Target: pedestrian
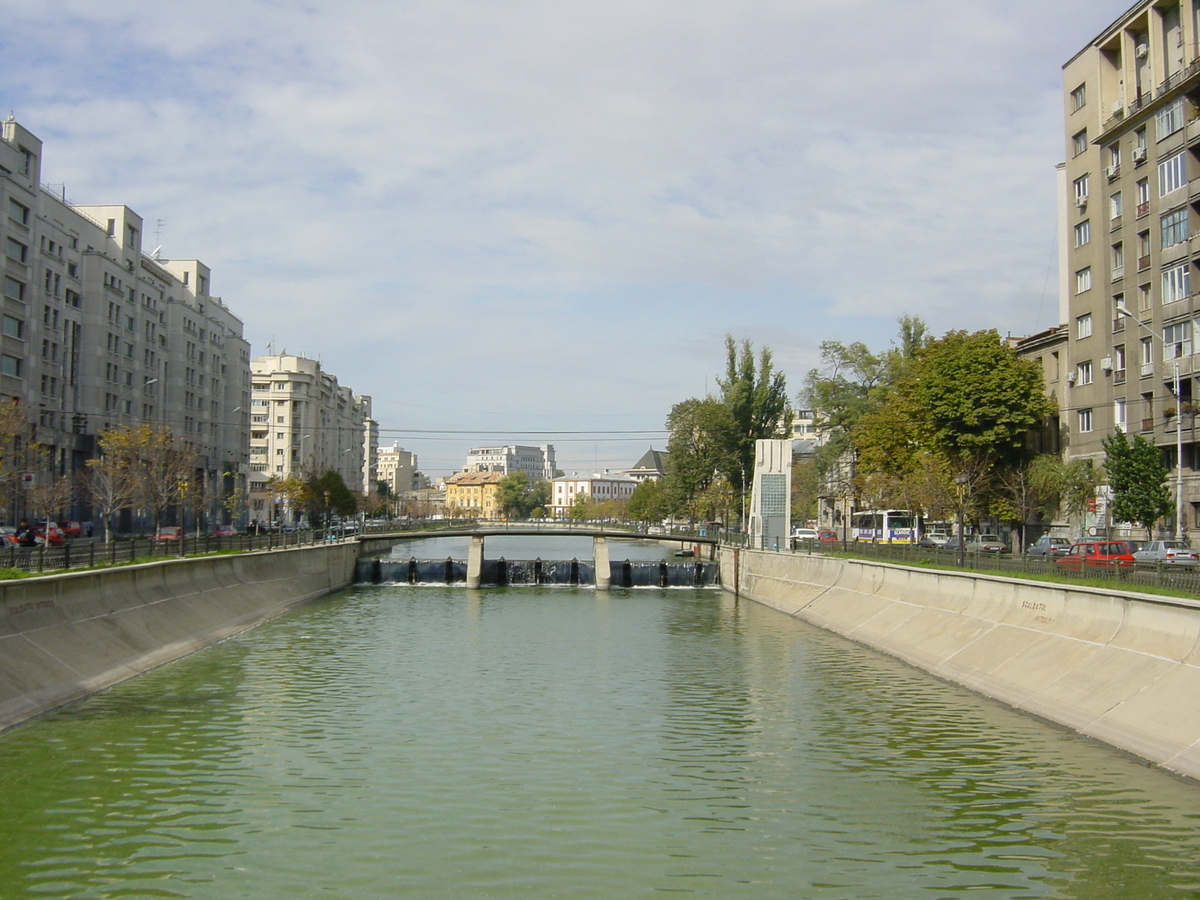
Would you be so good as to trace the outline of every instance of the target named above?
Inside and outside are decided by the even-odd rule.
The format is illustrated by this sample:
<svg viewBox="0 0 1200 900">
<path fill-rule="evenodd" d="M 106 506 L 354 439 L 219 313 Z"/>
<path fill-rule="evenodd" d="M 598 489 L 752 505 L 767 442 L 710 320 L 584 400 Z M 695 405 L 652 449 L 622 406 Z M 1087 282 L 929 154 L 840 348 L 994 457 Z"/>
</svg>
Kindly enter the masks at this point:
<svg viewBox="0 0 1200 900">
<path fill-rule="evenodd" d="M 37 542 L 34 530 L 30 525 L 27 519 L 22 519 L 14 535 L 19 545 L 23 547 L 35 547 Z"/>
</svg>

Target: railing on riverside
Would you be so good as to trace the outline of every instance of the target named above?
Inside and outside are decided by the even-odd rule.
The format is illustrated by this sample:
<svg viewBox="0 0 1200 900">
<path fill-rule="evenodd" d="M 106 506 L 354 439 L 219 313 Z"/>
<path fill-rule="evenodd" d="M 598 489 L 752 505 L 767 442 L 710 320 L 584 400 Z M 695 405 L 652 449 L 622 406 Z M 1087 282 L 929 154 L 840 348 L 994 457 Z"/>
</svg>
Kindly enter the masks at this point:
<svg viewBox="0 0 1200 900">
<path fill-rule="evenodd" d="M 61 546 L 23 547 L 10 543 L 0 551 L 0 569 L 39 573 L 124 565 L 131 563 L 225 552 L 239 552 L 281 549 L 318 544 L 345 539 L 357 539 L 357 533 L 338 529 L 305 529 L 293 532 L 250 533 L 221 537 L 205 534 L 187 534 L 176 540 L 159 540 L 144 538 L 116 539 L 106 543 L 97 538 L 84 542 L 68 542 Z"/>
<path fill-rule="evenodd" d="M 969 553 L 964 553 L 963 568 L 972 571 L 1033 577 L 1047 575 L 1092 581 L 1110 581 L 1115 588 L 1135 591 L 1142 587 L 1163 589 L 1175 594 L 1200 596 L 1200 566 L 1181 565 L 1164 563 L 1138 563 L 1132 566 L 1104 565 L 1091 565 L 1080 568 L 1067 568 L 1059 565 L 1057 559 L 1009 553 Z M 948 569 L 959 569 L 957 550 L 940 550 L 909 544 L 858 541 L 840 542 L 795 541 L 795 546 L 784 551 L 798 554 L 837 553 L 915 565 L 932 565 Z"/>
</svg>

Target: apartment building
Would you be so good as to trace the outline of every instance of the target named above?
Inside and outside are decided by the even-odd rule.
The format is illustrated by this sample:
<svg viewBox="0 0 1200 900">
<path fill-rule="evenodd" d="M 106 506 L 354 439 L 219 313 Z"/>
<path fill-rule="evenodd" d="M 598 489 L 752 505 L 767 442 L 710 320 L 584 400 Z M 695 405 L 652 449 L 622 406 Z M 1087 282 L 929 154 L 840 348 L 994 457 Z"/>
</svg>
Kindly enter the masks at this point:
<svg viewBox="0 0 1200 900">
<path fill-rule="evenodd" d="M 444 507 L 446 515 L 455 516 L 460 515 L 486 519 L 496 518 L 500 515 L 497 497 L 500 483 L 507 476 L 499 472 L 478 471 L 457 473 L 445 479 L 445 494 Z"/>
<path fill-rule="evenodd" d="M 250 362 L 252 387 L 250 405 L 250 467 L 258 484 L 273 476 L 280 478 L 296 475 L 306 478 L 336 471 L 351 491 L 361 493 L 370 488 L 371 474 L 376 470 L 376 428 L 371 416 L 371 397 L 355 395 L 349 387 L 341 386 L 335 376 L 323 370 L 318 360 L 287 354 L 257 357 Z"/>
<path fill-rule="evenodd" d="M 1060 170 L 1063 321 L 1069 330 L 1063 410 L 1069 457 L 1103 458 L 1102 439 L 1116 428 L 1140 434 L 1162 447 L 1175 479 L 1182 475 L 1184 530 L 1196 527 L 1200 501 L 1193 399 L 1200 362 L 1195 356 L 1200 313 L 1193 288 L 1200 245 L 1195 239 L 1197 208 L 1200 203 L 1200 0 L 1145 1 L 1108 26 L 1063 67 L 1067 158 Z"/>
<path fill-rule="evenodd" d="M 552 490 L 551 501 L 551 515 L 559 518 L 568 516 L 573 506 L 581 497 L 590 502 L 597 503 L 626 500 L 632 495 L 639 482 L 630 476 L 623 474 L 612 474 L 607 471 L 586 477 L 575 475 L 556 478 L 551 483 Z"/>
<path fill-rule="evenodd" d="M 210 289 L 210 270 L 196 259 L 165 259 L 143 250 L 143 220 L 135 211 L 121 205 L 76 205 L 41 186 L 43 143 L 11 116 L 0 125 L 0 242 L 4 243 L 2 317 L 0 328 L 0 396 L 18 399 L 27 409 L 36 442 L 46 449 L 43 472 L 54 477 L 79 472 L 96 450 L 96 438 L 110 427 L 145 423 L 165 425 L 197 451 L 197 479 L 204 484 L 211 517 L 224 516 L 222 500 L 243 486 L 248 464 L 247 426 L 250 395 L 249 350 L 240 321 Z M 87 510 L 76 497 L 69 512 L 81 516 Z"/>
<path fill-rule="evenodd" d="M 549 444 L 536 447 L 532 446 L 510 445 L 495 447 L 478 448 L 468 451 L 467 461 L 463 472 L 496 472 L 506 475 L 519 471 L 526 473 L 532 481 L 553 479 L 557 473 L 554 446 Z"/>
<path fill-rule="evenodd" d="M 419 490 L 421 486 L 418 482 L 418 460 L 416 454 L 405 450 L 395 443 L 390 447 L 380 447 L 377 452 L 377 481 L 387 485 L 392 496 L 399 496 L 403 493 Z"/>
</svg>

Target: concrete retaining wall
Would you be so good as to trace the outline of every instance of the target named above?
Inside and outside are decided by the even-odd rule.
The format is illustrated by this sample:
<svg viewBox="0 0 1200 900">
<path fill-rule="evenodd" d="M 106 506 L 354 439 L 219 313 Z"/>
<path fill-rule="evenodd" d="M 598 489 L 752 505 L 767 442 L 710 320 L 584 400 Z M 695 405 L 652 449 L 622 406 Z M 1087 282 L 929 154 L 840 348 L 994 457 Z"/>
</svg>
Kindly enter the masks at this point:
<svg viewBox="0 0 1200 900">
<path fill-rule="evenodd" d="M 0 730 L 45 711 L 104 688 L 258 624 L 294 606 L 352 583 L 358 544 L 349 542 L 277 551 L 161 561 L 134 566 L 0 582 Z"/>
<path fill-rule="evenodd" d="M 899 658 L 936 675 L 1109 744 L 1191 778 L 1200 778 L 1200 601 L 1117 591 L 1041 584 L 1018 579 L 935 571 L 881 563 L 741 550 L 737 575 L 740 594 Z M 721 550 L 722 582 L 728 589 L 734 584 L 734 551 Z"/>
</svg>

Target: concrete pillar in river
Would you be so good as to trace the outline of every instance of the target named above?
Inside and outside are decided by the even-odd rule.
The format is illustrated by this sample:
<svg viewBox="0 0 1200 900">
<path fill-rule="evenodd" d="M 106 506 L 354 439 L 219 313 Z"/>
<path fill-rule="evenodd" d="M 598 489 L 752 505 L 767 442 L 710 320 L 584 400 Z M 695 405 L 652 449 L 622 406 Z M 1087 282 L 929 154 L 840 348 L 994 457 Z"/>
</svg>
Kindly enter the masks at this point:
<svg viewBox="0 0 1200 900">
<path fill-rule="evenodd" d="M 480 588 L 481 582 L 484 553 L 484 539 L 482 535 L 474 535 L 471 539 L 467 565 L 466 588 Z"/>
<path fill-rule="evenodd" d="M 609 553 L 609 546 L 606 537 L 598 536 L 594 538 L 594 569 L 595 589 L 600 590 L 608 590 L 611 585 L 611 571 Z"/>
</svg>

